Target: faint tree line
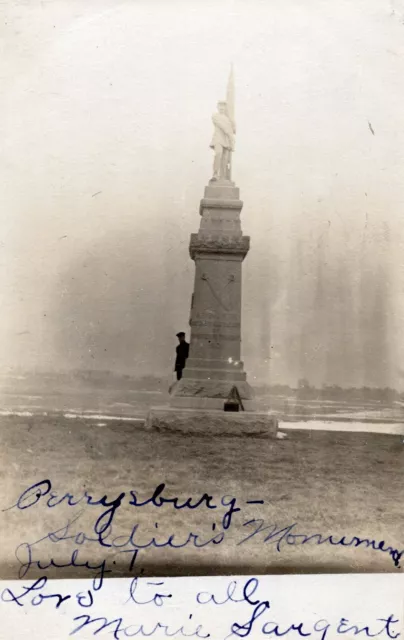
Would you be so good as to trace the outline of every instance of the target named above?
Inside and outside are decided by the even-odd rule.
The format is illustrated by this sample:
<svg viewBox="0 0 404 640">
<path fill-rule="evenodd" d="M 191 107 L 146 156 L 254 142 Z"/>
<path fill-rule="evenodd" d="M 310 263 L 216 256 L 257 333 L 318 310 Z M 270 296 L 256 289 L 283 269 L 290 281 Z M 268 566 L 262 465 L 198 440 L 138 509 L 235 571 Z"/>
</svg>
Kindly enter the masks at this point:
<svg viewBox="0 0 404 640">
<path fill-rule="evenodd" d="M 307 379 L 303 378 L 299 380 L 296 388 L 286 385 L 262 385 L 255 388 L 258 394 L 280 395 L 305 400 L 312 400 L 359 401 L 373 401 L 385 403 L 391 403 L 394 401 L 404 401 L 404 392 L 400 392 L 395 389 L 389 387 L 379 388 L 374 388 L 366 386 L 345 388 L 338 385 L 330 385 L 324 384 L 319 388 L 311 385 Z"/>
</svg>

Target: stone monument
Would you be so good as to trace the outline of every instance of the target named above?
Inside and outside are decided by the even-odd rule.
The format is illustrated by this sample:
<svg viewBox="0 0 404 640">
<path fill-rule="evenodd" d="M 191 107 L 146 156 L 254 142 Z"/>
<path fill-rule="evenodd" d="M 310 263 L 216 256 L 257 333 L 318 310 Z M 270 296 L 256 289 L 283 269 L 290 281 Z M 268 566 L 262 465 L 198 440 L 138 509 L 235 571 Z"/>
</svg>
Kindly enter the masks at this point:
<svg viewBox="0 0 404 640">
<path fill-rule="evenodd" d="M 195 275 L 189 324 L 191 331 L 189 356 L 181 380 L 171 387 L 170 407 L 151 408 L 147 422 L 149 427 L 194 431 L 232 433 L 259 433 L 265 435 L 277 433 L 277 420 L 271 415 L 256 412 L 252 389 L 247 381 L 241 356 L 241 319 L 242 263 L 249 250 L 250 238 L 242 233 L 240 215 L 243 205 L 239 195 L 239 190 L 231 179 L 232 155 L 235 147 L 234 140 L 236 129 L 234 115 L 234 82 L 232 69 L 227 90 L 227 99 L 218 103 L 218 112 L 212 116 L 214 131 L 210 147 L 214 150 L 213 175 L 207 186 L 200 204 L 200 224 L 198 233 L 191 234 L 189 249 L 190 255 L 195 264 Z"/>
</svg>

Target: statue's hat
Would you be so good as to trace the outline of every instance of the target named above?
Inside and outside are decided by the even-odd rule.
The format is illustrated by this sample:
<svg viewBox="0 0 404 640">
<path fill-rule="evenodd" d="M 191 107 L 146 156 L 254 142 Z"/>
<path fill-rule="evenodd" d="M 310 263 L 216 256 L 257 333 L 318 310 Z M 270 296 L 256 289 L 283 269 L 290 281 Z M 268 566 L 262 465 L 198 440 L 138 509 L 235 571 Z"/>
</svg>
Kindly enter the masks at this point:
<svg viewBox="0 0 404 640">
<path fill-rule="evenodd" d="M 185 337 L 186 333 L 185 335 L 185 332 L 182 331 L 178 333 L 177 332 L 176 337 Z"/>
</svg>

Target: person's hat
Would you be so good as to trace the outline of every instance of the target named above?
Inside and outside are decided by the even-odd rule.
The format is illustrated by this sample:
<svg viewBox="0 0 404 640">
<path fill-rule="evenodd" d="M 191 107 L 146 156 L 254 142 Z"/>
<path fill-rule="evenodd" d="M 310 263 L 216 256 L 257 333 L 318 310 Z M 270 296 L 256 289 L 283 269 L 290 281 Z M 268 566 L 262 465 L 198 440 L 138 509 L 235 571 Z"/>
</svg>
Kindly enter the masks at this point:
<svg viewBox="0 0 404 640">
<path fill-rule="evenodd" d="M 176 334 L 176 337 L 185 337 L 185 332 L 180 332 Z"/>
</svg>

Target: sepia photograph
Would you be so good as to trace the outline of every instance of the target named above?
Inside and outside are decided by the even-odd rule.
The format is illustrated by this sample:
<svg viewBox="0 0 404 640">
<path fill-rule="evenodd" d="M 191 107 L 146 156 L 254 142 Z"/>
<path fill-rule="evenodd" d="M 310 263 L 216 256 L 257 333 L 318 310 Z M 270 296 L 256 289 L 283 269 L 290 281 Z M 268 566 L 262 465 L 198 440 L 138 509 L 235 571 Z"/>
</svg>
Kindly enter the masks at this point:
<svg viewBox="0 0 404 640">
<path fill-rule="evenodd" d="M 8 0 L 0 3 L 1 56 L 0 317 L 0 439 L 1 445 L 0 580 L 34 582 L 41 603 L 54 579 L 89 579 L 91 599 L 109 578 L 183 578 L 297 574 L 400 574 L 404 568 L 404 4 L 402 0 L 223 1 L 161 0 Z M 0 607 L 3 617 L 13 612 L 8 590 L 2 592 Z"/>
</svg>

